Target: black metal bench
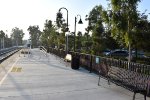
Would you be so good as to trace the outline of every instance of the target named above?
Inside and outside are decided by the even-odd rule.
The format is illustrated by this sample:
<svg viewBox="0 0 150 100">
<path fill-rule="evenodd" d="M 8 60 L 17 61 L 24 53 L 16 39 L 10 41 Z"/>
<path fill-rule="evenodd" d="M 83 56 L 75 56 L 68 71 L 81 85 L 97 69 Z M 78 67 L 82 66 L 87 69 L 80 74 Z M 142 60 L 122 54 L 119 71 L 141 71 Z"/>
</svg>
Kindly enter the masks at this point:
<svg viewBox="0 0 150 100">
<path fill-rule="evenodd" d="M 133 100 L 135 100 L 135 97 L 136 93 L 140 93 L 144 95 L 144 100 L 146 100 L 146 96 L 150 96 L 149 90 L 150 88 L 150 76 L 145 74 L 140 73 L 140 71 L 137 67 L 137 69 L 133 71 L 131 70 L 118 67 L 115 67 L 110 65 L 105 62 L 102 62 L 99 67 L 99 77 L 98 84 L 100 87 L 100 79 L 101 77 L 104 78 L 108 80 L 108 84 L 110 85 L 110 81 L 111 82 L 117 85 L 127 89 L 135 93 L 133 95 Z"/>
</svg>

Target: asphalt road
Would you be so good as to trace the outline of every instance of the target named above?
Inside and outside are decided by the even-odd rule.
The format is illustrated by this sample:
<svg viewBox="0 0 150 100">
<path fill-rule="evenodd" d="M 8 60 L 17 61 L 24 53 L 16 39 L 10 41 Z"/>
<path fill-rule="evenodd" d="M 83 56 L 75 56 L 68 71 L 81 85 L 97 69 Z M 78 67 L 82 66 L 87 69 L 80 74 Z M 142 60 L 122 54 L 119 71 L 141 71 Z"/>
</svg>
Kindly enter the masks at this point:
<svg viewBox="0 0 150 100">
<path fill-rule="evenodd" d="M 30 54 L 22 54 L 19 52 L 15 54 L 9 58 L 0 65 L 0 100 L 132 100 L 132 97 L 133 93 L 125 89 L 115 85 L 111 83 L 111 85 L 108 85 L 106 80 L 101 79 L 101 86 L 97 86 L 98 76 L 85 70 L 81 68 L 78 70 L 73 70 L 70 68 L 70 64 L 65 62 L 61 59 L 51 54 L 47 54 L 43 52 L 38 49 L 32 49 Z M 137 96 L 136 94 L 136 100 L 143 100 L 143 95 L 138 94 Z M 146 100 L 150 100 L 149 98 Z"/>
</svg>

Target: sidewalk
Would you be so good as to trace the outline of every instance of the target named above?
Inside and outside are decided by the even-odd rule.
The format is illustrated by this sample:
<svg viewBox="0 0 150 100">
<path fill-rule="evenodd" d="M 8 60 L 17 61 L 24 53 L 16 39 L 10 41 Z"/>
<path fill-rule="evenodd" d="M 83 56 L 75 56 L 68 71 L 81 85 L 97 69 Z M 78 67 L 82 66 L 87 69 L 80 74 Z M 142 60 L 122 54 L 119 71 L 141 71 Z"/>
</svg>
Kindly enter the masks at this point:
<svg viewBox="0 0 150 100">
<path fill-rule="evenodd" d="M 44 53 L 37 49 L 31 49 L 31 54 L 27 55 L 21 54 L 19 52 L 7 60 L 11 59 L 11 63 L 5 68 L 5 73 L 12 67 L 12 70 L 8 74 L 1 84 L 0 89 L 0 100 L 132 100 L 133 93 L 125 89 L 115 85 L 111 83 L 111 85 L 108 85 L 106 80 L 102 79 L 101 82 L 101 86 L 97 85 L 98 80 L 98 76 L 92 73 L 90 73 L 82 68 L 78 70 L 73 70 L 70 68 L 70 64 L 65 62 L 59 58 L 55 57 L 55 56 L 50 54 L 46 55 Z M 135 100 L 143 100 L 143 95 L 138 94 L 136 95 L 137 99 Z M 2 79 L 5 75 L 1 75 L 2 77 L 0 77 Z M 4 73 L 3 71 L 2 69 L 1 73 Z M 16 62 L 17 58 L 19 60 Z M 150 100 L 149 98 L 146 100 Z"/>
</svg>

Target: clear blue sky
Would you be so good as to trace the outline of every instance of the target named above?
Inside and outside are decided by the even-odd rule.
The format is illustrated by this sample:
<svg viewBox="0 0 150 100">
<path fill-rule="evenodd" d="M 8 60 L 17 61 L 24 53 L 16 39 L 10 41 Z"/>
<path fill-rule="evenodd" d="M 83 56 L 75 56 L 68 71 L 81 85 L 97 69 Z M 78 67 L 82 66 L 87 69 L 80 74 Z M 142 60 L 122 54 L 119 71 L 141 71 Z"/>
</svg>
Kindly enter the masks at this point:
<svg viewBox="0 0 150 100">
<path fill-rule="evenodd" d="M 55 21 L 56 15 L 56 14 L 61 7 L 65 7 L 68 9 L 69 17 L 69 25 L 70 31 L 74 31 L 74 17 L 79 14 L 82 16 L 83 21 L 84 25 L 77 25 L 77 31 L 84 31 L 84 30 L 86 26 L 87 22 L 84 21 L 85 17 L 93 7 L 100 4 L 104 6 L 105 8 L 107 7 L 107 3 L 106 0 L 0 0 L 0 5 L 1 3 L 0 10 L 0 30 L 2 30 L 7 33 L 10 34 L 12 28 L 17 27 L 21 29 L 25 32 L 25 39 L 28 39 L 29 35 L 27 29 L 30 25 L 39 25 L 40 29 L 43 30 L 44 24 L 46 19 L 48 19 L 54 21 Z M 150 11 L 150 6 L 149 8 L 150 1 L 148 0 L 142 0 L 142 1 L 139 5 L 139 10 L 143 12 L 144 12 L 145 9 L 149 10 L 146 12 L 149 13 Z M 66 11 L 64 10 L 62 10 L 63 15 L 64 13 L 64 18 L 66 18 Z"/>
</svg>

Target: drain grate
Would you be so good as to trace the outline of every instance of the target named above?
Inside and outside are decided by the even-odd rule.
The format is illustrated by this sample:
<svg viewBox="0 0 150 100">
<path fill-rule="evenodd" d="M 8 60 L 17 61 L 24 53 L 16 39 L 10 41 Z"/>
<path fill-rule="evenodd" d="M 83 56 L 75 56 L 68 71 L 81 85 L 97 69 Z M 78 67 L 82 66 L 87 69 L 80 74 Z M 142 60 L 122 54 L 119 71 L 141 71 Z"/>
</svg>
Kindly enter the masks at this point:
<svg viewBox="0 0 150 100">
<path fill-rule="evenodd" d="M 22 70 L 22 68 L 20 67 L 12 67 L 14 68 L 10 71 L 13 72 L 21 72 Z"/>
</svg>

